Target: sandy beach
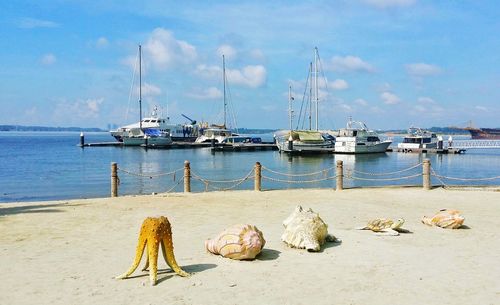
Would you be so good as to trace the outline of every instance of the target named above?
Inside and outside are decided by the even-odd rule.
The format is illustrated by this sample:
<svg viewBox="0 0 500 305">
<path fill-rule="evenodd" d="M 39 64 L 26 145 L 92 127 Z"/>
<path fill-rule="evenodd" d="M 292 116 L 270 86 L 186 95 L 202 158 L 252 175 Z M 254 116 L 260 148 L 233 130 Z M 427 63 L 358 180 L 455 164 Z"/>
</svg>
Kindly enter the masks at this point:
<svg viewBox="0 0 500 305">
<path fill-rule="evenodd" d="M 0 204 L 0 273 L 2 277 L 0 288 L 0 304 L 497 304 L 500 299 L 500 192 L 489 190 L 451 190 L 435 189 L 429 192 L 418 188 L 367 188 L 341 191 L 323 190 L 240 191 L 142 196 L 47 202 Z M 166 215 L 172 224 L 175 257 L 179 265 L 193 275 L 184 279 L 171 271 L 160 256 L 157 286 L 149 286 L 148 273 L 137 270 L 130 279 L 118 280 L 113 278 L 128 269 L 133 260 L 140 227 L 144 217 Z M 287 247 L 280 239 L 283 230 L 282 222 L 299 204 L 317 212 L 329 226 L 329 232 L 342 240 L 342 244 L 326 244 L 318 254 Z M 262 231 L 267 242 L 264 251 L 254 261 L 234 261 L 207 253 L 203 243 L 228 226 L 237 223 L 252 223 Z M 444 207 L 462 210 L 467 229 L 447 230 L 425 226 L 419 221 L 423 215 L 431 215 Z M 413 233 L 397 236 L 378 236 L 369 231 L 355 230 L 369 219 L 378 217 L 406 219 L 404 227 Z"/>
</svg>

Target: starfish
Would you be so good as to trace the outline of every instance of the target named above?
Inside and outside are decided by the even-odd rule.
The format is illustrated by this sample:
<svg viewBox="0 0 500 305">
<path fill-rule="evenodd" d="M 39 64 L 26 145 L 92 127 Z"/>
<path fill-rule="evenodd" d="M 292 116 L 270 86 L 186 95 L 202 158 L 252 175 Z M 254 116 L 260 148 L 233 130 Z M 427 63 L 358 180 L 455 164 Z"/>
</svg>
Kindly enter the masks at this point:
<svg viewBox="0 0 500 305">
<path fill-rule="evenodd" d="M 179 275 L 184 277 L 190 275 L 179 267 L 174 257 L 171 226 L 167 218 L 163 216 L 158 218 L 148 217 L 143 222 L 141 228 L 134 261 L 132 265 L 127 272 L 116 277 L 118 279 L 122 279 L 126 278 L 136 270 L 141 260 L 146 244 L 148 253 L 146 263 L 142 271 L 146 271 L 150 263 L 151 265 L 149 276 L 151 285 L 156 285 L 157 277 L 157 265 L 159 245 L 161 242 L 161 246 L 164 259 L 170 268 Z"/>
</svg>

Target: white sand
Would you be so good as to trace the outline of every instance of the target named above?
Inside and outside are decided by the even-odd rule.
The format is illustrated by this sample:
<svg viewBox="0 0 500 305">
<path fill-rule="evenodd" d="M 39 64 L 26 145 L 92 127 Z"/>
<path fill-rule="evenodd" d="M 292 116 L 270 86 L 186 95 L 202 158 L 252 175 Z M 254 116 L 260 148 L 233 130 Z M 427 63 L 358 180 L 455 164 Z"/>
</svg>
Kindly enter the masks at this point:
<svg viewBox="0 0 500 305">
<path fill-rule="evenodd" d="M 0 204 L 0 304 L 499 304 L 500 296 L 500 191 L 454 191 L 438 189 L 430 191 L 412 188 L 355 189 L 338 192 L 330 190 L 296 190 L 257 192 L 241 191 L 111 198 L 53 202 Z M 151 287 L 147 273 L 137 270 L 132 279 L 116 280 L 112 277 L 127 271 L 133 259 L 140 225 L 146 216 L 166 215 L 172 224 L 175 256 L 180 266 L 193 275 L 188 278 L 179 277 L 170 270 L 160 256 L 159 285 Z M 328 244 L 319 254 L 289 248 L 280 241 L 282 222 L 298 203 L 317 211 L 329 226 L 329 231 L 344 241 L 339 245 Z M 262 230 L 267 241 L 264 252 L 255 261 L 234 261 L 206 253 L 204 249 L 204 240 L 212 237 L 226 227 L 237 223 L 252 223 Z M 405 227 L 414 233 L 395 237 L 377 236 L 371 232 L 355 230 L 369 219 L 374 217 L 406 218 Z M 468 229 L 450 230 L 428 227 L 420 223 L 422 215 L 431 215 L 443 207 L 462 210 Z"/>
</svg>

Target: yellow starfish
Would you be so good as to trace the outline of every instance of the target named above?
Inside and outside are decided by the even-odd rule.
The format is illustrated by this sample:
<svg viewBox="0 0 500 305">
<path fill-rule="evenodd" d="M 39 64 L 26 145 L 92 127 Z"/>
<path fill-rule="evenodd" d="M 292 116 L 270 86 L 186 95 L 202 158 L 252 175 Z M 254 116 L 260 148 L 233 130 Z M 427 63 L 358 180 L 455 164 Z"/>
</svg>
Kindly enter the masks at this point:
<svg viewBox="0 0 500 305">
<path fill-rule="evenodd" d="M 184 277 L 190 275 L 179 267 L 174 257 L 171 226 L 167 218 L 163 216 L 157 218 L 149 217 L 144 220 L 141 228 L 134 262 L 127 272 L 116 277 L 118 279 L 122 279 L 126 278 L 136 270 L 141 260 L 146 244 L 148 253 L 145 267 L 141 270 L 146 271 L 151 262 L 151 267 L 149 275 L 151 285 L 155 285 L 157 280 L 157 265 L 159 245 L 161 242 L 163 257 L 170 268 L 179 275 Z"/>
</svg>

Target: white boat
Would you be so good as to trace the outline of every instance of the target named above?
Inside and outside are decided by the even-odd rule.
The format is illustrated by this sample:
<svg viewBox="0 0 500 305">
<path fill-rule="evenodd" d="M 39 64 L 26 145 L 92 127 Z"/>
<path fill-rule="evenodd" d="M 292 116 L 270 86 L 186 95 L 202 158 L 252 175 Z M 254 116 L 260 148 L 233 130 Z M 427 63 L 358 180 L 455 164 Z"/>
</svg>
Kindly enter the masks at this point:
<svg viewBox="0 0 500 305">
<path fill-rule="evenodd" d="M 150 117 L 142 118 L 142 58 L 141 45 L 139 45 L 139 122 L 121 127 L 115 130 L 110 131 L 111 135 L 120 142 L 124 142 L 124 145 L 133 145 L 142 141 L 138 138 L 150 137 L 151 135 L 145 133 L 143 129 L 157 129 L 161 133 L 161 137 L 166 137 L 167 135 L 177 141 L 194 141 L 198 135 L 199 128 L 196 124 L 196 122 L 184 115 L 183 116 L 191 121 L 191 124 L 171 124 L 168 117 L 165 119 L 158 116 L 158 109 L 156 105 Z M 129 136 L 135 139 L 126 140 Z"/>
<path fill-rule="evenodd" d="M 169 146 L 173 142 L 169 134 L 160 130 L 156 128 L 132 128 L 134 129 L 129 129 L 123 137 L 123 146 L 134 146 L 157 147 L 162 147 Z"/>
<path fill-rule="evenodd" d="M 309 130 L 289 130 L 287 131 L 282 131 L 275 134 L 275 140 L 280 152 L 291 153 L 328 153 L 334 151 L 334 139 L 319 131 Z"/>
<path fill-rule="evenodd" d="M 436 134 L 430 131 L 416 127 L 410 127 L 407 134 L 403 139 L 403 142 L 398 144 L 398 150 L 405 152 L 412 152 L 412 150 L 415 150 L 431 148 L 438 148 L 438 144 L 439 140 Z"/>
<path fill-rule="evenodd" d="M 227 128 L 227 112 L 226 89 L 226 82 L 225 59 L 225 55 L 222 56 L 223 62 L 223 85 L 224 83 L 223 92 L 223 99 L 224 105 L 223 109 L 224 115 L 224 121 L 222 125 L 216 125 L 214 124 L 209 127 L 200 129 L 200 133 L 195 142 L 198 143 L 210 142 L 213 140 L 217 143 L 222 143 L 225 139 L 234 135 L 231 130 Z"/>
<path fill-rule="evenodd" d="M 190 124 L 171 124 L 168 115 L 165 119 L 158 115 L 158 108 L 155 106 L 150 116 L 143 118 L 141 123 L 136 123 L 120 127 L 118 129 L 110 131 L 111 135 L 121 142 L 123 142 L 123 135 L 127 135 L 130 130 L 137 129 L 142 125 L 142 128 L 156 128 L 163 132 L 169 133 L 173 141 L 188 142 L 194 142 L 199 135 L 200 126 L 194 121 L 192 119 Z"/>
<path fill-rule="evenodd" d="M 319 130 L 318 109 L 319 98 L 318 83 L 318 63 L 319 57 L 317 48 L 315 48 L 314 61 L 314 70 L 313 72 L 312 62 L 309 70 L 311 78 L 309 76 L 311 93 L 309 96 L 309 107 L 310 111 L 309 116 L 309 130 L 293 130 L 293 118 L 292 101 L 294 100 L 291 94 L 291 86 L 289 86 L 289 93 L 288 97 L 289 107 L 289 129 L 278 131 L 274 136 L 276 144 L 280 152 L 283 152 L 293 154 L 328 153 L 334 151 L 335 139 L 326 133 Z M 315 130 L 312 130 L 312 109 L 315 109 Z M 312 76 L 314 73 L 314 99 L 312 95 L 313 81 Z"/>
<path fill-rule="evenodd" d="M 353 121 L 350 117 L 345 128 L 340 129 L 335 143 L 335 153 L 349 153 L 353 154 L 366 153 L 379 153 L 386 152 L 387 149 L 392 142 L 388 140 L 381 141 L 378 135 L 375 131 L 369 129 L 363 122 L 357 121 Z"/>
</svg>

